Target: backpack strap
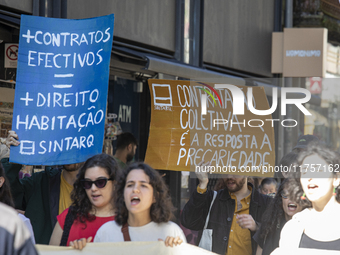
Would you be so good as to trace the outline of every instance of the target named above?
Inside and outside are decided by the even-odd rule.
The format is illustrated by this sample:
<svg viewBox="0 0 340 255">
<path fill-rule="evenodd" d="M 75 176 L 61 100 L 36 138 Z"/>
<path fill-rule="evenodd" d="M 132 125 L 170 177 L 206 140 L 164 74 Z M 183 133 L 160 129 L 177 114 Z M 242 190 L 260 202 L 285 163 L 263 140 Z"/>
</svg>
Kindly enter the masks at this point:
<svg viewBox="0 0 340 255">
<path fill-rule="evenodd" d="M 74 217 L 73 216 L 70 212 L 71 211 L 71 207 L 70 207 L 65 219 L 64 227 L 62 236 L 60 244 L 60 246 L 67 246 L 67 241 L 69 236 L 70 230 L 72 226 L 74 221 Z"/>
<path fill-rule="evenodd" d="M 124 240 L 125 241 L 131 241 L 131 239 L 129 233 L 128 227 L 128 223 L 126 223 L 122 226 L 121 230 L 123 234 Z"/>
</svg>

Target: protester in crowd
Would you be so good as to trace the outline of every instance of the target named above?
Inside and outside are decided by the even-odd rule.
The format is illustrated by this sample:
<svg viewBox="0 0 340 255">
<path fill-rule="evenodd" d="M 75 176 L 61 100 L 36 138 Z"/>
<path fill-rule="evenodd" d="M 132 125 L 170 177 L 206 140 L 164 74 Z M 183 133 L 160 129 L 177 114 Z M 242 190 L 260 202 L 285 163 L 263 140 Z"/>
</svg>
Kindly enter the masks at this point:
<svg viewBox="0 0 340 255">
<path fill-rule="evenodd" d="M 1 163 L 0 161 L 0 202 L 1 202 L 9 206 L 14 208 L 14 204 L 11 193 L 9 183 L 5 175 L 5 172 Z M 19 212 L 19 217 L 25 224 L 28 230 L 30 231 L 31 237 L 33 244 L 35 244 L 35 242 L 33 230 L 31 223 L 29 219 Z"/>
<path fill-rule="evenodd" d="M 313 206 L 295 215 L 284 227 L 281 233 L 280 245 L 280 249 L 276 250 L 274 254 L 281 254 L 282 249 L 286 251 L 299 248 L 331 250 L 340 250 L 340 223 L 338 219 L 340 212 L 339 172 L 340 160 L 339 154 L 323 146 L 319 143 L 315 143 L 308 146 L 307 150 L 300 153 L 298 160 L 298 165 L 301 166 L 301 173 L 297 173 L 299 178 L 293 178 L 292 183 L 289 188 L 294 196 L 296 200 L 309 200 Z"/>
<path fill-rule="evenodd" d="M 3 158 L 1 161 L 5 169 L 5 172 L 10 184 L 11 190 L 15 204 L 15 208 L 25 211 L 25 216 L 31 220 L 32 225 L 35 237 L 36 243 L 41 244 L 48 244 L 54 227 L 57 220 L 56 216 L 61 213 L 70 206 L 71 202 L 70 194 L 73 188 L 73 184 L 76 179 L 81 164 L 64 165 L 63 169 L 46 167 L 45 170 L 34 174 L 30 177 L 26 177 L 20 180 L 19 179 L 19 172 L 23 165 L 9 163 L 8 158 Z M 6 143 L 7 146 L 17 146 L 21 143 L 17 140 L 19 136 L 12 130 L 7 138 Z"/>
<path fill-rule="evenodd" d="M 270 194 L 276 193 L 277 189 L 277 181 L 273 178 L 266 178 L 264 179 L 263 179 L 260 186 L 260 190 L 261 194 L 267 195 Z"/>
<path fill-rule="evenodd" d="M 0 255 L 14 255 L 12 254 L 20 255 L 38 255 L 31 238 L 30 239 L 30 234 L 28 230 L 22 221 L 18 216 L 17 212 L 12 208 L 0 202 Z"/>
<path fill-rule="evenodd" d="M 104 224 L 98 231 L 93 242 L 112 242 L 135 241 L 164 241 L 166 246 L 178 245 L 186 241 L 183 232 L 177 224 L 169 221 L 172 216 L 172 210 L 173 208 L 167 186 L 158 172 L 146 164 L 142 163 L 133 163 L 125 170 L 118 180 L 115 189 L 115 195 L 116 217 L 115 221 L 111 221 Z M 83 248 L 83 244 L 76 246 L 79 250 Z"/>
<path fill-rule="evenodd" d="M 291 219 L 293 215 L 300 211 L 308 205 L 302 205 L 291 199 L 288 190 L 290 182 L 290 179 L 284 179 L 279 188 L 274 198 L 264 213 L 262 218 L 262 222 L 260 228 L 253 237 L 258 245 L 256 255 L 269 255 L 273 250 L 279 246 L 279 242 L 280 236 L 281 231 L 286 222 Z"/>
<path fill-rule="evenodd" d="M 247 176 L 241 176 L 227 175 L 226 184 L 226 188 L 218 191 L 214 203 L 211 208 L 207 229 L 212 229 L 212 251 L 221 254 L 255 254 L 257 246 L 255 241 L 251 239 L 258 227 L 262 216 L 269 202 L 272 198 L 261 194 L 254 188 L 252 184 L 247 182 Z M 214 191 L 206 189 L 209 181 L 207 172 L 195 172 L 199 181 L 199 185 L 184 208 L 181 215 L 181 222 L 183 226 L 189 229 L 200 231 L 198 242 L 200 242 L 202 232 L 213 197 Z M 205 164 L 201 162 L 200 165 Z"/>
<path fill-rule="evenodd" d="M 115 209 L 112 203 L 113 188 L 118 172 L 118 166 L 112 156 L 105 154 L 98 154 L 88 159 L 80 170 L 77 179 L 74 184 L 74 188 L 71 194 L 72 205 L 61 214 L 57 216 L 57 222 L 51 237 L 50 245 L 58 245 L 69 246 L 70 242 L 74 243 L 81 242 L 92 241 L 97 231 L 104 223 L 114 220 Z"/>
<path fill-rule="evenodd" d="M 119 135 L 117 141 L 116 147 L 116 151 L 114 157 L 118 164 L 121 169 L 125 169 L 128 164 L 128 163 L 132 161 L 135 155 L 137 146 L 138 146 L 138 143 L 135 137 L 131 133 L 127 132 L 126 132 Z"/>
<path fill-rule="evenodd" d="M 290 172 L 293 172 L 297 170 L 297 166 L 296 161 L 297 161 L 298 153 L 294 152 L 290 152 L 288 153 L 282 157 L 278 165 L 280 171 L 275 171 L 274 177 L 280 179 L 280 180 L 288 177 Z"/>
<path fill-rule="evenodd" d="M 312 142 L 318 142 L 319 140 L 316 136 L 312 135 L 301 135 L 300 137 L 299 135 L 298 141 L 296 145 L 293 149 L 292 151 L 296 153 L 298 153 L 302 151 L 307 149 L 308 144 Z"/>
</svg>

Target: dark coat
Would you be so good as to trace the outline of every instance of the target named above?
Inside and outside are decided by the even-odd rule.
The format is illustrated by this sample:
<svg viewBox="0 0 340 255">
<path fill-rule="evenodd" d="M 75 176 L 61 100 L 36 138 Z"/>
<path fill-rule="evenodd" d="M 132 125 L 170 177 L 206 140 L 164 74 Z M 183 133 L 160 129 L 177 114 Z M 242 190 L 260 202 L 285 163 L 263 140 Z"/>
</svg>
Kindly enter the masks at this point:
<svg viewBox="0 0 340 255">
<path fill-rule="evenodd" d="M 1 160 L 4 167 L 6 175 L 10 183 L 11 190 L 15 203 L 15 207 L 25 211 L 25 216 L 29 218 L 33 228 L 35 239 L 37 244 L 49 244 L 50 238 L 55 225 L 57 221 L 56 217 L 59 212 L 60 182 L 60 177 L 61 171 L 58 169 L 45 168 L 45 171 L 35 173 L 30 177 L 26 177 L 20 180 L 18 174 L 22 165 L 9 163 L 8 158 L 5 158 Z"/>
<path fill-rule="evenodd" d="M 235 210 L 235 200 L 230 197 L 228 189 L 218 190 L 217 195 L 211 210 L 207 229 L 213 229 L 212 240 L 212 251 L 216 253 L 223 254 L 226 252 L 229 238 L 229 233 L 231 228 L 233 217 Z M 213 191 L 208 191 L 204 194 L 200 194 L 196 191 L 195 191 L 183 209 L 181 216 L 181 222 L 183 226 L 189 229 L 199 231 L 198 244 L 201 238 L 202 232 L 213 196 Z M 271 198 L 261 194 L 253 188 L 252 184 L 248 183 L 252 188 L 251 200 L 250 204 L 249 213 L 257 223 L 261 223 L 261 218 Z M 257 246 L 256 242 L 252 238 L 252 254 L 255 255 Z M 251 231 L 251 237 L 256 233 Z"/>
</svg>

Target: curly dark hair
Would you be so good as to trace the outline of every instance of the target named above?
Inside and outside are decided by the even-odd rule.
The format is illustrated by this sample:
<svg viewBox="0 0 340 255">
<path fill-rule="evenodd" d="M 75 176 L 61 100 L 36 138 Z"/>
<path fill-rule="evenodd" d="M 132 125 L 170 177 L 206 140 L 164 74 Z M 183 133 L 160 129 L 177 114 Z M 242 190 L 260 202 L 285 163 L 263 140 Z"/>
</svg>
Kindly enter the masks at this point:
<svg viewBox="0 0 340 255">
<path fill-rule="evenodd" d="M 5 174 L 5 171 L 1 162 L 0 163 L 0 177 L 4 177 L 4 181 L 5 180 L 3 184 L 0 188 L 0 202 L 4 203 L 14 208 L 14 204 L 11 192 L 10 190 L 10 186 L 7 178 Z"/>
<path fill-rule="evenodd" d="M 118 225 L 123 225 L 127 223 L 128 217 L 128 210 L 125 203 L 124 197 L 124 193 L 127 177 L 130 172 L 137 169 L 142 169 L 147 176 L 148 176 L 150 180 L 149 184 L 153 187 L 153 193 L 156 202 L 152 204 L 150 211 L 150 216 L 152 221 L 158 223 L 167 222 L 171 219 L 173 207 L 168 189 L 164 181 L 158 172 L 148 165 L 144 163 L 133 163 L 127 167 L 123 173 L 118 179 L 116 185 L 114 193 L 114 197 L 115 205 L 117 212 L 115 219 Z"/>
<path fill-rule="evenodd" d="M 274 233 L 275 229 L 284 221 L 285 213 L 283 209 L 281 194 L 285 187 L 288 191 L 290 184 L 291 186 L 291 179 L 284 179 L 280 185 L 275 196 L 270 203 L 264 213 L 262 217 L 261 229 L 262 229 L 261 233 L 260 234 L 262 238 L 266 238 L 269 234 Z M 300 204 L 302 208 L 303 209 L 309 206 L 311 205 L 309 204 L 304 204 L 302 205 Z"/>
<path fill-rule="evenodd" d="M 321 141 L 316 141 L 309 144 L 306 150 L 300 152 L 297 159 L 297 164 L 301 166 L 305 158 L 309 156 L 314 154 L 319 156 L 323 159 L 330 165 L 336 166 L 340 167 L 340 155 L 336 152 L 330 148 L 326 147 Z M 290 174 L 291 179 L 291 184 L 289 188 L 289 193 L 293 195 L 293 199 L 294 199 L 300 203 L 309 203 L 308 198 L 302 200 L 301 198 L 304 192 L 300 182 L 301 175 L 301 171 L 295 171 Z M 340 202 L 340 184 L 336 189 L 336 199 L 339 204 Z M 334 177 L 339 176 L 336 171 L 332 171 Z"/>
<path fill-rule="evenodd" d="M 98 154 L 88 159 L 80 169 L 75 182 L 73 191 L 71 192 L 71 196 L 72 204 L 69 211 L 73 216 L 74 220 L 76 218 L 81 222 L 86 224 L 86 220 L 90 221 L 94 220 L 94 215 L 90 215 L 90 211 L 94 208 L 88 197 L 85 190 L 81 184 L 81 180 L 83 180 L 85 175 L 86 170 L 93 167 L 100 167 L 105 169 L 109 177 L 115 180 L 119 170 L 118 166 L 114 158 L 107 154 L 101 153 L 103 154 Z"/>
</svg>

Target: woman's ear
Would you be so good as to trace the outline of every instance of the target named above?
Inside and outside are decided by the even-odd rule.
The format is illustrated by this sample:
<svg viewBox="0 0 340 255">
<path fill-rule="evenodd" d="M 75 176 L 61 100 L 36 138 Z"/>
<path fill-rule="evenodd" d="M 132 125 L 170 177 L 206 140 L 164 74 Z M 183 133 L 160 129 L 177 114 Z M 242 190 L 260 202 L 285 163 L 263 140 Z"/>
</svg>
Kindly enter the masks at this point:
<svg viewBox="0 0 340 255">
<path fill-rule="evenodd" d="M 4 177 L 2 175 L 0 178 L 0 189 L 2 187 L 5 181 Z"/>
</svg>

